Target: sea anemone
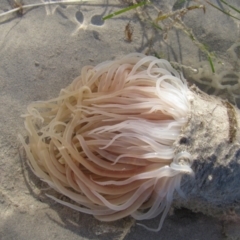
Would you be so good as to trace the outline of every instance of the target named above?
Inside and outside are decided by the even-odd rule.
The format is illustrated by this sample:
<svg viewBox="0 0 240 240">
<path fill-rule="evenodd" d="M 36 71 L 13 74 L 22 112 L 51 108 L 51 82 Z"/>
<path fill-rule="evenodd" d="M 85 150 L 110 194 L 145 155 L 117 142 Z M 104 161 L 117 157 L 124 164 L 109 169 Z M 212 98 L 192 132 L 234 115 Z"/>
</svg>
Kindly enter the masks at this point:
<svg viewBox="0 0 240 240">
<path fill-rule="evenodd" d="M 48 196 L 60 203 L 81 212 L 92 215 L 102 221 L 113 221 L 130 215 L 137 220 L 150 219 L 162 214 L 158 229 L 145 228 L 155 231 L 159 231 L 168 212 L 174 197 L 177 194 L 184 197 L 180 187 L 182 175 L 193 175 L 191 154 L 187 151 L 175 151 L 173 144 L 179 138 L 182 130 L 189 120 L 191 113 L 191 101 L 194 95 L 189 89 L 183 75 L 174 69 L 168 61 L 139 53 L 133 53 L 116 60 L 103 62 L 94 67 L 90 66 L 83 67 L 80 75 L 67 87 L 61 90 L 58 97 L 47 101 L 40 101 L 30 104 L 27 109 L 28 113 L 24 115 L 25 121 L 25 127 L 28 133 L 28 143 L 20 136 L 21 141 L 25 149 L 32 171 L 43 181 L 58 192 L 73 200 L 75 204 L 63 201 L 52 196 Z"/>
</svg>

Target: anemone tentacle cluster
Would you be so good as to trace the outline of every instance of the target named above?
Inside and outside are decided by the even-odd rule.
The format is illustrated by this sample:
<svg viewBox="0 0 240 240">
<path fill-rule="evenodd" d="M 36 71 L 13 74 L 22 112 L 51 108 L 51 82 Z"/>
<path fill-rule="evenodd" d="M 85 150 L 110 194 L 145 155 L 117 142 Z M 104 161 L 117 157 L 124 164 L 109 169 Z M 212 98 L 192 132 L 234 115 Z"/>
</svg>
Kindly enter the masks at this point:
<svg viewBox="0 0 240 240">
<path fill-rule="evenodd" d="M 87 66 L 83 67 L 80 75 L 67 87 L 61 90 L 58 97 L 47 101 L 34 102 L 28 106 L 28 113 L 24 115 L 26 129 L 28 133 L 29 141 L 28 145 L 21 137 L 32 170 L 41 180 L 47 182 L 52 188 L 68 197 L 76 203 L 65 202 L 54 197 L 50 197 L 62 204 L 81 212 L 94 215 L 98 219 L 104 221 L 113 221 L 130 215 L 137 220 L 150 219 L 162 214 L 160 224 L 156 231 L 160 230 L 171 204 L 175 190 L 181 195 L 180 185 L 183 174 L 192 174 L 190 153 L 184 152 L 175 154 L 173 144 L 179 136 L 182 128 L 188 121 L 190 110 L 190 101 L 191 93 L 183 76 L 170 66 L 168 61 L 137 53 L 133 53 L 116 60 L 104 62 L 96 66 Z M 180 161 L 186 158 L 190 161 Z"/>
</svg>

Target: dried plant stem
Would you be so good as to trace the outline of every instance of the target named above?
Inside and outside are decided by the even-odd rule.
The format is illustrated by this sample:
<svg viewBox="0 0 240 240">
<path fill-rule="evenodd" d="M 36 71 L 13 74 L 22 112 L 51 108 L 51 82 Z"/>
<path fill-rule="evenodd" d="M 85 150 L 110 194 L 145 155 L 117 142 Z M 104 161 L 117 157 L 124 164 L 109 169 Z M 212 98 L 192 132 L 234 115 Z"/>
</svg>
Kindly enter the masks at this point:
<svg viewBox="0 0 240 240">
<path fill-rule="evenodd" d="M 4 12 L 0 14 L 0 18 L 17 12 L 20 11 L 41 6 L 46 6 L 60 4 L 80 4 L 84 2 L 94 1 L 92 0 L 60 0 L 58 1 L 53 1 L 38 3 L 30 4 L 26 5 L 22 5 L 14 8 L 8 11 Z"/>
</svg>

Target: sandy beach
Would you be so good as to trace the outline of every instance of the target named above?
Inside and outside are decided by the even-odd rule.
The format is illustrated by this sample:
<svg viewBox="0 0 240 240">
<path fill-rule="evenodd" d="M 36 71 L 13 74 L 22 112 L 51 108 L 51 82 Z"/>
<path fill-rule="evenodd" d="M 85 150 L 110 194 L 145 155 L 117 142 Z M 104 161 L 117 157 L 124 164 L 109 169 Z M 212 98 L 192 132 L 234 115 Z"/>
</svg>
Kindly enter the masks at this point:
<svg viewBox="0 0 240 240">
<path fill-rule="evenodd" d="M 195 42 L 181 29 L 174 27 L 170 28 L 164 41 L 164 32 L 152 27 L 148 20 L 157 16 L 157 8 L 167 13 L 177 10 L 176 0 L 152 1 L 154 6 L 149 6 L 132 10 L 103 22 L 102 17 L 128 6 L 128 1 L 115 1 L 94 1 L 76 4 L 60 4 L 30 8 L 18 13 L 0 17 L 0 154 L 0 240 L 46 239 L 71 240 L 80 239 L 119 240 L 150 239 L 195 240 L 209 239 L 213 240 L 226 239 L 240 239 L 239 223 L 231 221 L 231 217 L 215 218 L 199 213 L 194 213 L 186 209 L 172 209 L 163 226 L 162 230 L 157 233 L 151 232 L 137 225 L 136 221 L 130 217 L 114 222 L 107 223 L 98 221 L 92 216 L 77 212 L 59 204 L 49 198 L 44 194 L 48 193 L 62 199 L 67 198 L 50 189 L 48 185 L 40 181 L 31 171 L 26 162 L 24 151 L 18 139 L 18 134 L 25 136 L 26 132 L 21 114 L 25 114 L 28 104 L 34 101 L 50 99 L 56 97 L 60 91 L 73 81 L 80 73 L 83 66 L 96 64 L 123 56 L 131 52 L 141 52 L 147 54 L 154 54 L 175 63 L 178 68 L 184 65 L 183 71 L 188 81 L 194 83 L 208 93 L 215 94 L 234 103 L 240 108 L 240 52 L 240 21 L 232 18 L 215 9 L 205 2 L 206 12 L 201 8 L 189 11 L 183 18 L 185 25 L 192 30 L 197 39 Z M 206 53 L 199 48 L 197 41 L 206 45 L 208 53 L 214 53 L 214 63 L 215 73 L 212 72 Z M 13 9 L 10 3 L 15 1 L 2 0 L 0 4 L 0 14 Z M 142 222 L 148 226 L 157 227 L 161 217 Z M 132 35 L 130 40 L 126 34 L 126 25 L 131 23 Z M 24 5 L 41 2 L 38 0 L 24 0 Z M 240 9 L 239 0 L 232 0 L 232 4 Z M 225 7 L 213 0 L 211 2 L 220 7 Z"/>
</svg>

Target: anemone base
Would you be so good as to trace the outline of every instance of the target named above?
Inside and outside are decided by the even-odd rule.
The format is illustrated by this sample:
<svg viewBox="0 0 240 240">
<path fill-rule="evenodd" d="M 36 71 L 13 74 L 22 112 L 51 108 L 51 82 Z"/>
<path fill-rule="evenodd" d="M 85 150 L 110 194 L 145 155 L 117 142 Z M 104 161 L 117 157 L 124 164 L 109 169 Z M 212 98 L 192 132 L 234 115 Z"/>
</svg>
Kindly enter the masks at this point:
<svg viewBox="0 0 240 240">
<path fill-rule="evenodd" d="M 193 99 L 191 102 L 191 113 L 187 125 L 183 128 L 180 136 L 174 144 L 176 154 L 183 151 L 189 152 L 193 158 L 192 168 L 195 174 L 194 178 L 186 175 L 182 178 L 181 187 L 186 196 L 186 200 L 177 196 L 173 204 L 174 207 L 184 207 L 196 212 L 201 212 L 209 215 L 216 216 L 230 210 L 240 213 L 240 142 L 239 132 L 240 114 L 239 110 L 234 107 L 230 103 L 218 98 L 207 95 L 203 93 L 195 87 L 192 87 Z"/>
</svg>

